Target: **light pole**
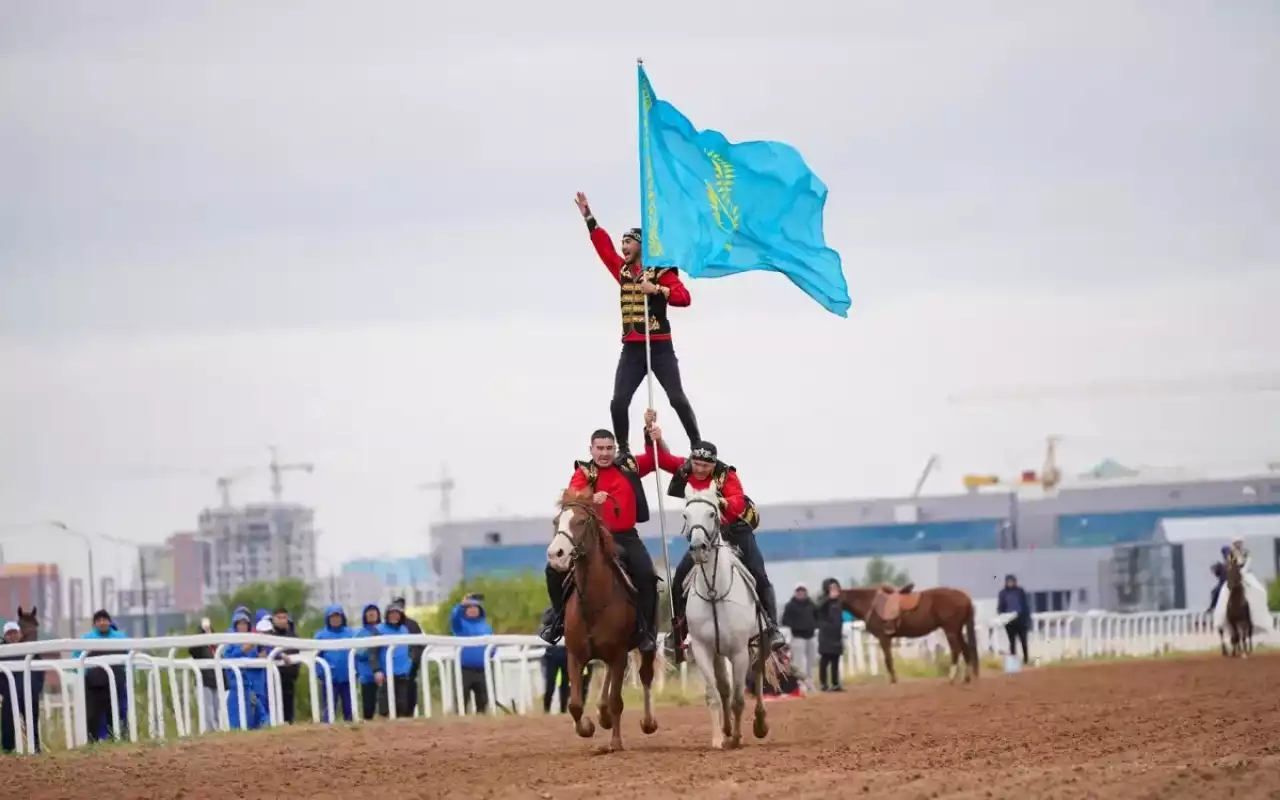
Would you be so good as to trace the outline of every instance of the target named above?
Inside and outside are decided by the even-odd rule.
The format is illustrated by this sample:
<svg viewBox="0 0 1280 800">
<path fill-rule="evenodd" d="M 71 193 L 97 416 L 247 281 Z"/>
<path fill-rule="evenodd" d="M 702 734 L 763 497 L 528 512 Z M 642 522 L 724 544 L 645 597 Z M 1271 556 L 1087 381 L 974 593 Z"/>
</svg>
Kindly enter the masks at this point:
<svg viewBox="0 0 1280 800">
<path fill-rule="evenodd" d="M 88 562 L 89 598 L 89 612 L 92 616 L 96 612 L 96 592 L 92 542 L 88 536 L 82 532 L 75 529 L 60 521 L 52 520 L 48 524 L 62 530 L 70 535 L 79 539 L 85 544 Z"/>
</svg>

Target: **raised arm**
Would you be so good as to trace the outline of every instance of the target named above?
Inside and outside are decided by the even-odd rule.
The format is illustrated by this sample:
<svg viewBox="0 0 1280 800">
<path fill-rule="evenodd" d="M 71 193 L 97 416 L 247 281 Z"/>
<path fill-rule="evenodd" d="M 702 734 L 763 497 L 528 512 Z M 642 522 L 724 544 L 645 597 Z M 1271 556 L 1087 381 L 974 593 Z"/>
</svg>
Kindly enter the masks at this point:
<svg viewBox="0 0 1280 800">
<path fill-rule="evenodd" d="M 661 429 L 656 423 L 656 413 L 649 409 L 646 413 L 645 449 L 644 453 L 636 458 L 638 472 L 642 478 L 651 473 L 657 468 L 673 473 L 683 465 L 684 460 L 671 454 L 663 439 Z"/>
<path fill-rule="evenodd" d="M 615 281 L 621 282 L 621 271 L 623 267 L 623 259 L 616 249 L 611 238 L 605 230 L 599 226 L 592 213 L 584 193 L 578 192 L 575 198 L 575 202 L 586 224 L 593 245 L 599 258 L 609 271 Z"/>
</svg>

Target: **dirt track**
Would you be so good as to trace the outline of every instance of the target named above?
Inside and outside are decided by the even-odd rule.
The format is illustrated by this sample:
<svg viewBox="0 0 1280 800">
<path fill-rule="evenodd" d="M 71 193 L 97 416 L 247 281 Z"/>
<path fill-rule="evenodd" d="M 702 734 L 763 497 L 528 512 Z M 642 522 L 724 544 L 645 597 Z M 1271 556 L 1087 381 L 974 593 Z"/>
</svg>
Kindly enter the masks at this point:
<svg viewBox="0 0 1280 800">
<path fill-rule="evenodd" d="M 349 729 L 302 729 L 224 736 L 160 747 L 112 748 L 98 752 L 0 761 L 0 796 L 18 798 L 219 798 L 258 797 L 475 798 L 700 797 L 805 798 L 859 796 L 886 798 L 1280 797 L 1280 655 L 1233 662 L 1218 658 L 1050 668 L 1013 677 L 987 676 L 972 688 L 952 687 L 936 681 L 855 687 L 845 693 L 768 704 L 772 731 L 763 744 L 752 739 L 741 752 L 709 752 L 708 716 L 702 706 L 658 709 L 661 728 L 652 738 L 641 735 L 634 707 L 624 718 L 625 753 L 596 755 L 607 734 L 598 730 L 593 741 L 577 739 L 568 717 L 378 724 Z"/>
</svg>

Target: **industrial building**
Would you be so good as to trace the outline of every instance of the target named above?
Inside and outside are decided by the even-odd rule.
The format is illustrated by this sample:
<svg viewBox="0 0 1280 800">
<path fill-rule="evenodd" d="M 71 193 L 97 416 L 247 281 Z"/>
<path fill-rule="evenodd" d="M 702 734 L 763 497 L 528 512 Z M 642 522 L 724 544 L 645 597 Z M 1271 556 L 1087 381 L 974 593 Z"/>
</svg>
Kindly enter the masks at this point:
<svg viewBox="0 0 1280 800">
<path fill-rule="evenodd" d="M 993 486 L 954 495 L 762 505 L 758 541 L 781 597 L 800 584 L 815 587 L 828 576 L 847 584 L 863 576 L 872 557 L 884 558 L 922 588 L 945 585 L 963 589 L 978 599 L 994 598 L 1007 574 L 1016 574 L 1039 610 L 1132 610 L 1199 606 L 1208 602 L 1209 570 L 1218 546 L 1229 541 L 1240 517 L 1260 517 L 1247 540 L 1254 553 L 1253 571 L 1265 581 L 1275 576 L 1280 558 L 1276 520 L 1280 514 L 1280 471 L 1226 480 L 1155 480 L 1103 467 L 1070 486 Z M 444 592 L 466 577 L 542 570 L 551 527 L 549 517 L 448 522 L 433 526 L 433 562 Z M 666 522 L 672 567 L 684 553 L 679 512 L 667 511 Z M 662 544 L 656 519 L 639 528 L 661 574 Z M 1190 545 L 1174 522 L 1187 519 L 1204 520 L 1199 533 L 1214 546 Z"/>
</svg>

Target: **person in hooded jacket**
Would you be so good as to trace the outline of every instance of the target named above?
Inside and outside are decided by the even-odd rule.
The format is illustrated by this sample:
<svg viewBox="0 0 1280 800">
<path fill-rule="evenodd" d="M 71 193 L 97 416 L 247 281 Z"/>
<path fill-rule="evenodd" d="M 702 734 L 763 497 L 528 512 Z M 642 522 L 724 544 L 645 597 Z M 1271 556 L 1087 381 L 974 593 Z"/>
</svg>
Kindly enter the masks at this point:
<svg viewBox="0 0 1280 800">
<path fill-rule="evenodd" d="M 357 651 L 356 658 L 357 677 L 360 684 L 360 697 L 362 718 L 370 721 L 378 710 L 380 691 L 384 681 L 384 676 L 381 666 L 381 647 L 367 647 Z M 364 605 L 361 613 L 362 625 L 355 633 L 355 638 L 375 637 L 379 635 L 382 618 L 380 610 L 375 602 Z"/>
<path fill-rule="evenodd" d="M 348 650 L 328 650 L 320 652 L 320 656 L 329 667 L 329 674 L 334 694 L 335 711 L 339 709 L 346 722 L 352 722 L 352 710 Z M 334 604 L 325 608 L 325 626 L 315 633 L 315 639 L 323 641 L 352 639 L 356 634 L 348 627 L 346 616 L 341 605 Z M 317 676 L 320 689 L 321 718 L 326 723 L 330 721 L 326 684 L 323 673 L 318 672 Z"/>
<path fill-rule="evenodd" d="M 233 671 L 227 670 L 225 678 L 228 689 L 227 706 L 229 726 L 233 729 L 253 730 L 262 727 L 267 720 L 266 695 L 266 672 L 264 668 L 240 668 L 240 672 L 243 682 L 245 712 L 242 720 L 240 712 L 240 686 Z M 264 657 L 261 646 L 253 644 L 230 644 L 223 649 L 223 660 L 252 659 Z M 238 610 L 232 620 L 231 633 L 252 633 L 253 625 L 247 611 Z"/>
<path fill-rule="evenodd" d="M 11 696 L 8 680 L 0 675 L 0 751 L 11 753 L 16 750 L 17 736 L 17 718 L 25 713 L 24 676 L 20 673 L 14 673 L 17 695 Z M 0 644 L 0 661 L 24 661 L 26 656 L 3 656 L 4 649 L 2 645 L 12 645 L 21 643 L 22 637 L 20 626 L 15 622 L 4 622 L 3 631 L 3 640 Z"/>
<path fill-rule="evenodd" d="M 425 650 L 425 645 L 412 645 L 409 650 L 412 663 L 410 678 L 414 685 L 418 686 L 418 678 L 420 671 L 422 657 Z M 423 633 L 420 623 L 406 614 L 404 618 L 404 624 L 409 633 L 419 635 Z M 403 610 L 408 608 L 405 598 L 402 596 L 393 598 L 393 602 L 399 604 Z"/>
<path fill-rule="evenodd" d="M 842 692 L 840 673 L 840 662 L 844 649 L 843 625 L 844 621 L 844 606 L 839 582 L 833 578 L 827 578 L 822 583 L 823 598 L 818 605 L 816 614 L 818 635 L 819 673 L 821 691 Z"/>
<path fill-rule="evenodd" d="M 113 733 L 111 711 L 112 697 L 110 680 L 105 669 L 101 667 L 86 667 L 85 681 L 86 726 L 89 742 L 95 742 L 110 738 Z M 119 639 L 128 638 L 113 625 L 110 614 L 103 608 L 94 613 L 92 628 L 80 638 L 88 640 Z M 123 665 L 109 667 L 114 676 L 117 687 L 124 687 L 126 682 L 125 669 Z M 89 656 L 109 654 L 101 650 L 89 652 Z M 127 724 L 125 716 L 121 714 L 120 723 L 122 727 Z M 74 651 L 72 658 L 78 658 L 82 651 Z"/>
<path fill-rule="evenodd" d="M 394 677 L 394 694 L 395 712 L 397 718 L 407 718 L 412 716 L 416 701 L 417 688 L 411 679 L 412 661 L 409 645 L 398 645 L 393 648 L 389 647 L 383 648 L 383 653 L 380 659 L 380 667 L 383 672 L 391 671 Z M 380 635 L 407 635 L 411 632 L 405 624 L 404 609 L 399 603 L 393 602 L 386 609 L 383 622 L 378 628 Z M 385 716 L 389 716 L 388 704 L 391 700 L 385 690 L 381 694 L 379 712 Z"/>
<path fill-rule="evenodd" d="M 1032 618 L 1031 606 L 1026 592 L 1017 582 L 1016 576 L 1010 574 L 1005 576 L 1005 587 L 998 593 L 997 614 L 1011 613 L 1015 615 L 1005 626 L 1010 649 L 1008 654 L 1016 656 L 1018 643 L 1021 643 L 1024 664 L 1029 664 L 1028 633 L 1031 628 Z"/>
<path fill-rule="evenodd" d="M 464 704 L 468 695 L 472 696 L 476 713 L 484 713 L 487 709 L 488 699 L 484 657 L 486 646 L 462 647 L 460 654 Z M 493 629 L 487 618 L 482 599 L 475 595 L 468 595 L 451 611 L 450 626 L 452 635 L 459 637 L 493 636 Z"/>
</svg>

